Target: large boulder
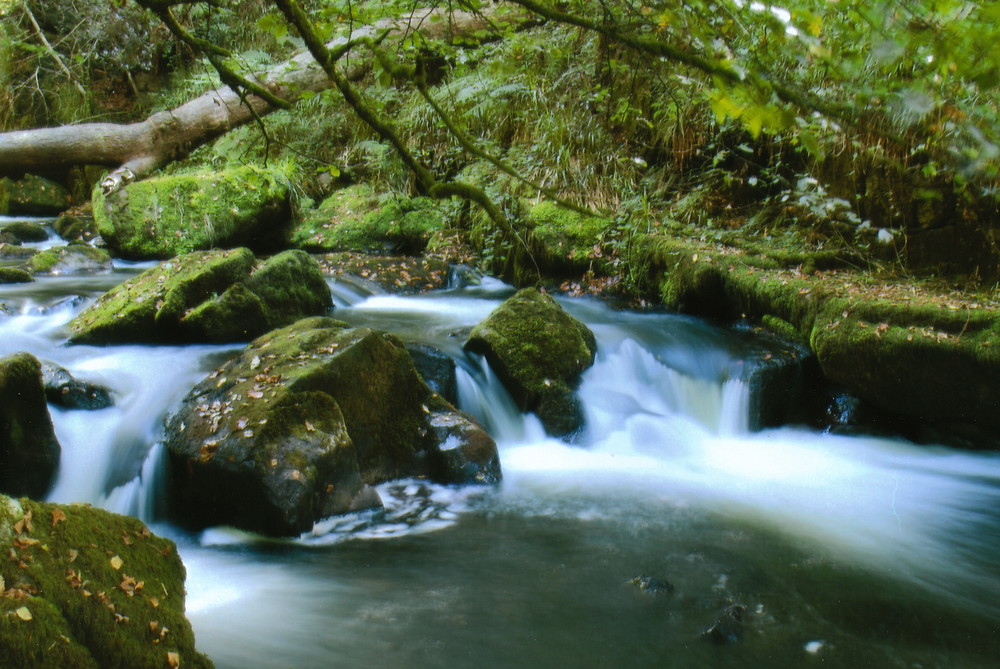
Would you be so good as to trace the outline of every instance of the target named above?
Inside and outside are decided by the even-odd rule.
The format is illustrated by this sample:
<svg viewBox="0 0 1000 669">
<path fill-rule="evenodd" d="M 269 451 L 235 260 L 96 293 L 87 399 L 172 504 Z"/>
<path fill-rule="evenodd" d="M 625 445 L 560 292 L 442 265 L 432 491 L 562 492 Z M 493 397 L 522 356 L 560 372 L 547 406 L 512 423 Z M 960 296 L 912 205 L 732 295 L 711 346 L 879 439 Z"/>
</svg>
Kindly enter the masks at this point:
<svg viewBox="0 0 1000 669">
<path fill-rule="evenodd" d="M 245 246 L 260 252 L 271 252 L 280 244 L 290 218 L 288 173 L 280 168 L 263 168 L 249 165 L 215 172 L 196 172 L 156 177 L 134 182 L 107 196 L 98 186 L 93 193 L 93 213 L 100 235 L 118 256 L 133 259 L 161 259 L 196 250 Z"/>
<path fill-rule="evenodd" d="M 43 497 L 50 488 L 58 468 L 60 451 L 48 410 L 42 382 L 41 366 L 38 360 L 30 354 L 21 352 L 0 360 L 0 492 L 17 496 Z"/>
<path fill-rule="evenodd" d="M 5 559 L 0 562 L 0 641 L 4 666 L 37 669 L 57 667 L 124 669 L 159 669 L 168 667 L 207 668 L 213 664 L 196 650 L 192 629 L 184 614 L 184 568 L 173 542 L 153 535 L 140 521 L 86 506 L 66 506 L 0 496 L 0 549 Z"/>
<path fill-rule="evenodd" d="M 471 331 L 465 350 L 484 355 L 519 407 L 537 414 L 550 435 L 562 437 L 570 436 L 582 427 L 584 415 L 574 392 L 582 373 L 593 364 L 596 352 L 596 343 L 593 333 L 583 324 L 565 312 L 552 297 L 533 288 L 525 288 L 504 302 Z"/>
<path fill-rule="evenodd" d="M 102 344 L 133 342 L 171 343 L 176 342 L 215 342 L 246 341 L 267 331 L 307 316 L 324 314 L 332 304 L 330 292 L 317 263 L 303 251 L 286 251 L 258 264 L 249 248 L 190 253 L 180 256 L 147 271 L 109 291 L 70 323 L 72 342 Z"/>
<path fill-rule="evenodd" d="M 271 535 L 293 535 L 308 530 L 319 518 L 380 504 L 368 486 L 396 478 L 426 476 L 443 482 L 492 483 L 500 479 L 496 447 L 491 438 L 468 417 L 460 413 L 423 384 L 402 344 L 394 336 L 368 329 L 355 329 L 329 318 L 310 318 L 258 338 L 239 356 L 212 373 L 191 392 L 167 423 L 166 439 L 169 464 L 169 498 L 172 511 L 181 523 L 195 527 L 227 524 Z"/>
<path fill-rule="evenodd" d="M 46 179 L 33 175 L 26 175 L 20 179 L 0 178 L 0 215 L 16 215 L 39 216 L 55 215 L 69 207 L 72 199 L 70 193 L 62 186 Z"/>
</svg>

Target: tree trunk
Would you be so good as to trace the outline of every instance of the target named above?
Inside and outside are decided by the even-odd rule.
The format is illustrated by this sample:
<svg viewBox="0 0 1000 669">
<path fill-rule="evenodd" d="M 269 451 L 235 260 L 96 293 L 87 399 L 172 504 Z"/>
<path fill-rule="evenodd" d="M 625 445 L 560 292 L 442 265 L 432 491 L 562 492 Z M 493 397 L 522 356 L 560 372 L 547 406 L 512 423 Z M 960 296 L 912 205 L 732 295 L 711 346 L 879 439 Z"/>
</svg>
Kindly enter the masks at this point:
<svg viewBox="0 0 1000 669">
<path fill-rule="evenodd" d="M 196 148 L 235 128 L 272 111 L 272 106 L 257 96 L 247 95 L 244 102 L 232 89 L 224 86 L 210 91 L 172 110 L 157 113 L 140 122 L 129 124 L 94 123 L 0 133 L 0 174 L 22 174 L 26 172 L 47 172 L 79 165 L 102 165 L 115 169 L 105 186 L 112 191 L 124 181 L 140 178 L 168 163 L 184 157 Z M 530 17 L 522 11 L 501 15 L 484 8 L 484 14 L 426 9 L 398 19 L 387 20 L 355 30 L 348 38 L 339 38 L 329 43 L 329 47 L 389 31 L 389 40 L 420 32 L 430 40 L 495 32 L 498 24 L 527 23 Z M 306 91 L 319 91 L 333 84 L 307 51 L 256 75 L 257 82 L 287 102 L 295 102 Z M 360 78 L 370 68 L 368 58 L 355 63 L 347 73 L 348 78 Z"/>
</svg>

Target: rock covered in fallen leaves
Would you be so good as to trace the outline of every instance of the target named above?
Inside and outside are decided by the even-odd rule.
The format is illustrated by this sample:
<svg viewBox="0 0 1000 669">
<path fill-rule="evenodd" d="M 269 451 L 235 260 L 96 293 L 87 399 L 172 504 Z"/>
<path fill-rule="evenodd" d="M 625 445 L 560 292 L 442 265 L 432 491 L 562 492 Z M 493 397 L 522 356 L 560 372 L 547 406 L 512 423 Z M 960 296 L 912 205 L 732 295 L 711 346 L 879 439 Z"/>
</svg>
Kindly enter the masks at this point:
<svg viewBox="0 0 1000 669">
<path fill-rule="evenodd" d="M 486 358 L 520 408 L 537 414 L 549 434 L 562 437 L 571 435 L 579 430 L 583 423 L 582 411 L 574 391 L 583 372 L 593 364 L 596 352 L 596 341 L 592 332 L 582 323 L 568 314 L 552 297 L 533 288 L 525 288 L 505 301 L 472 330 L 465 348 Z"/>
<path fill-rule="evenodd" d="M 249 248 L 196 252 L 179 256 L 145 272 L 109 291 L 70 323 L 72 342 L 99 344 L 134 342 L 168 343 L 181 342 L 217 342 L 244 341 L 303 317 L 325 313 L 332 303 L 330 292 L 317 263 L 302 251 L 285 251 L 259 264 Z"/>
<path fill-rule="evenodd" d="M 66 369 L 53 363 L 45 361 L 41 365 L 42 379 L 46 397 L 49 402 L 58 406 L 71 409 L 97 410 L 112 406 L 113 402 L 110 392 L 106 387 L 100 385 L 78 380 Z"/>
<path fill-rule="evenodd" d="M 33 355 L 22 352 L 0 359 L 0 492 L 17 496 L 43 497 L 51 486 L 58 467 L 60 451 L 48 410 L 42 382 L 41 365 Z"/>
<path fill-rule="evenodd" d="M 213 664 L 196 650 L 192 629 L 184 614 L 184 569 L 173 542 L 153 535 L 141 521 L 86 506 L 42 503 L 24 499 L 19 501 L 0 495 L 0 549 L 5 559 L 0 562 L 0 646 L 3 650 L 3 665 L 23 669 L 58 667 L 126 669 L 157 669 L 169 666 L 169 657 L 175 657 L 187 668 L 209 668 Z"/>
<path fill-rule="evenodd" d="M 446 288 L 450 277 L 450 266 L 446 261 L 431 257 L 380 256 L 357 253 L 342 252 L 322 254 L 318 259 L 325 273 L 335 278 L 363 285 L 375 292 L 386 292 L 394 294 L 411 294 Z"/>
<path fill-rule="evenodd" d="M 494 483 L 501 477 L 495 442 L 476 424 L 424 385 L 402 343 L 392 335 L 364 328 L 353 328 L 330 318 L 309 318 L 257 338 L 237 357 L 216 370 L 194 388 L 167 423 L 166 438 L 169 467 L 168 497 L 172 512 L 182 524 L 197 527 L 226 524 L 271 535 L 293 535 L 308 530 L 320 518 L 379 504 L 370 485 L 398 478 L 424 476 L 444 482 Z"/>
</svg>

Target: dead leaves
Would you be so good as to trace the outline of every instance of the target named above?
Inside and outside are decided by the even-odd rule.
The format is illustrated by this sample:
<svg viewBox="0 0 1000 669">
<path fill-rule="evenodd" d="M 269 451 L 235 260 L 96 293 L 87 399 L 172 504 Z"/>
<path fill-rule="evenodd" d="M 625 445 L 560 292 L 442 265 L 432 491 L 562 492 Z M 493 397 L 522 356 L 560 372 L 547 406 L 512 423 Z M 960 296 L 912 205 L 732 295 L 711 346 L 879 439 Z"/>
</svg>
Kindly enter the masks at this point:
<svg viewBox="0 0 1000 669">
<path fill-rule="evenodd" d="M 32 511 L 28 510 L 21 519 L 14 524 L 13 529 L 18 536 L 22 535 L 23 532 L 31 533 L 33 529 L 32 522 Z"/>
<path fill-rule="evenodd" d="M 57 508 L 52 511 L 51 517 L 51 523 L 52 527 L 56 527 L 59 523 L 67 521 L 67 516 L 62 509 Z"/>
</svg>

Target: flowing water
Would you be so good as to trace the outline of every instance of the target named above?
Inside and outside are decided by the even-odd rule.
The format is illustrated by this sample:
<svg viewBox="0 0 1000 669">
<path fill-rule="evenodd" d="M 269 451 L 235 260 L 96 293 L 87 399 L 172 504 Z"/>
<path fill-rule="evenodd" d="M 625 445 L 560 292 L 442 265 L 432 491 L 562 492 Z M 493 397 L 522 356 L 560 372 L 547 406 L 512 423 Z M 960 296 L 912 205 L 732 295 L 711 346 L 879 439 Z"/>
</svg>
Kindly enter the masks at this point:
<svg viewBox="0 0 1000 669">
<path fill-rule="evenodd" d="M 0 355 L 25 350 L 113 389 L 117 405 L 97 412 L 51 410 L 64 455 L 51 501 L 87 501 L 140 517 L 177 541 L 188 570 L 188 611 L 200 646 L 221 668 L 404 667 L 994 667 L 1000 652 L 1000 459 L 997 455 L 915 445 L 898 440 L 838 436 L 791 428 L 749 432 L 748 374 L 760 344 L 744 333 L 677 316 L 619 313 L 590 301 L 563 303 L 596 332 L 600 354 L 579 388 L 589 427 L 572 445 L 546 438 L 537 420 L 519 414 L 486 365 L 460 352 L 465 332 L 511 292 L 501 284 L 407 298 L 367 294 L 346 283 L 333 284 L 341 319 L 434 344 L 458 359 L 460 405 L 486 425 L 499 442 L 505 482 L 496 489 L 454 488 L 407 480 L 379 487 L 387 510 L 327 519 L 298 540 L 267 540 L 222 527 L 190 536 L 159 520 L 162 419 L 200 378 L 238 347 L 67 346 L 65 324 L 99 294 L 138 269 L 126 266 L 109 275 L 41 279 L 33 284 L 0 286 L 11 315 L 0 317 Z M 743 639 L 720 647 L 698 637 L 733 602 L 747 607 Z M 673 592 L 651 595 L 628 582 L 641 574 L 671 582 Z"/>
</svg>

